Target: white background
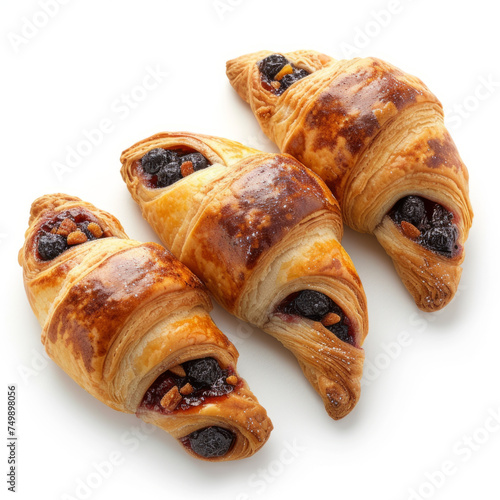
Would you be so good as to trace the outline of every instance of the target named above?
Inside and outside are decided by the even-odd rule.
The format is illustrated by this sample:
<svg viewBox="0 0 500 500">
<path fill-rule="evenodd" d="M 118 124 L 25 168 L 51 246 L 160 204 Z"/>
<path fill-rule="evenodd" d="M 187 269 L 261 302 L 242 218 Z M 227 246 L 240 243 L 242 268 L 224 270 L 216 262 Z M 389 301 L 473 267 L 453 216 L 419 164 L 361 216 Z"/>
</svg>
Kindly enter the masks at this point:
<svg viewBox="0 0 500 500">
<path fill-rule="evenodd" d="M 442 499 L 499 498 L 500 424 L 493 425 L 492 415 L 500 413 L 500 340 L 498 324 L 498 198 L 500 83 L 498 14 L 487 1 L 365 0 L 361 2 L 240 0 L 166 1 L 66 0 L 66 5 L 47 0 L 49 15 L 42 10 L 43 1 L 1 2 L 2 126 L 1 236 L 2 411 L 0 436 L 7 436 L 6 401 L 8 384 L 18 384 L 18 499 L 111 498 L 157 498 L 255 499 L 280 498 L 405 499 L 431 498 Z M 470 173 L 470 189 L 475 218 L 468 242 L 459 296 L 439 314 L 420 313 L 399 280 L 390 261 L 373 237 L 346 230 L 343 242 L 364 282 L 370 313 L 370 333 L 364 345 L 367 359 L 361 400 L 353 412 L 339 423 L 329 419 L 318 396 L 304 379 L 293 356 L 276 341 L 214 307 L 213 318 L 240 350 L 239 369 L 273 420 L 275 428 L 267 445 L 253 458 L 231 463 L 207 464 L 187 456 L 170 436 L 159 430 L 145 434 L 135 416 L 115 412 L 85 393 L 53 363 L 41 358 L 40 328 L 25 298 L 17 253 L 23 242 L 31 202 L 43 193 L 64 192 L 78 196 L 118 216 L 131 238 L 159 241 L 142 218 L 119 175 L 121 151 L 140 139 L 162 130 L 186 130 L 228 137 L 273 152 L 275 147 L 262 135 L 250 111 L 231 88 L 225 76 L 225 60 L 261 49 L 284 51 L 312 48 L 337 57 L 378 56 L 421 78 L 443 102 L 449 127 Z M 104 123 L 105 133 L 68 172 L 57 175 L 53 165 L 65 163 L 69 148 L 81 147 L 86 135 Z M 2 495 L 6 491 L 7 451 L 5 444 L 1 446 Z M 152 69 L 159 79 L 155 89 L 144 90 L 139 87 Z"/>
</svg>

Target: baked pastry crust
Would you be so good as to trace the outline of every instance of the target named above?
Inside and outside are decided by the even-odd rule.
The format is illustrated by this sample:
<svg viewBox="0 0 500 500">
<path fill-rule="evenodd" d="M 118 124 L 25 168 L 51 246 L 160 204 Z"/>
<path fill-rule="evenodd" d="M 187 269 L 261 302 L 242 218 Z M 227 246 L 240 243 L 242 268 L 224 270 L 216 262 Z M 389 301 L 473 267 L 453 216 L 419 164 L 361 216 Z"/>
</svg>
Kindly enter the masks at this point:
<svg viewBox="0 0 500 500">
<path fill-rule="evenodd" d="M 361 347 L 368 330 L 366 299 L 361 283 L 351 260 L 340 244 L 343 228 L 338 203 L 318 176 L 288 155 L 263 153 L 228 140 L 199 134 L 166 132 L 157 134 L 130 147 L 121 155 L 122 175 L 133 198 L 139 205 L 144 216 L 168 248 L 202 280 L 219 303 L 231 313 L 273 335 L 296 356 L 304 373 L 323 400 L 328 414 L 335 419 L 342 418 L 352 410 L 359 398 L 364 352 Z M 147 152 L 156 148 L 199 152 L 210 161 L 211 166 L 193 173 L 166 188 L 150 188 L 141 180 L 140 160 Z M 302 290 L 315 290 L 328 296 L 341 307 L 349 319 L 354 337 L 354 345 L 342 341 L 317 321 L 284 314 L 279 306 L 288 296 Z"/>
<path fill-rule="evenodd" d="M 468 173 L 444 124 L 442 105 L 420 80 L 377 58 L 357 58 L 349 60 L 337 60 L 312 50 L 302 50 L 282 54 L 295 65 L 309 72 L 308 76 L 297 81 L 279 96 L 263 84 L 258 62 L 274 53 L 262 50 L 227 62 L 227 75 L 233 87 L 250 106 L 264 132 L 285 153 L 291 154 L 322 177 L 340 203 L 344 222 L 357 231 L 374 234 L 392 259 L 397 271 L 419 308 L 425 311 L 436 311 L 450 302 L 458 287 L 464 255 L 464 245 L 470 229 L 473 215 L 468 193 Z M 457 251 L 450 257 L 426 248 L 400 230 L 388 214 L 397 201 L 408 195 L 417 195 L 443 206 L 453 214 L 453 223 L 458 227 Z"/>
<path fill-rule="evenodd" d="M 222 368 L 231 368 L 236 374 L 237 350 L 210 318 L 211 301 L 202 283 L 168 251 L 156 243 L 143 243 L 129 239 L 118 220 L 110 214 L 73 196 L 54 194 L 41 197 L 33 203 L 24 244 L 19 254 L 19 262 L 22 267 L 26 292 L 32 308 L 42 327 L 42 341 L 49 356 L 84 389 L 111 408 L 127 413 L 136 413 L 138 417 L 165 430 L 180 442 L 192 432 L 210 426 L 219 426 L 234 432 L 234 444 L 225 456 L 206 459 L 211 461 L 240 459 L 252 455 L 266 442 L 273 427 L 264 409 L 241 378 L 233 391 L 222 397 L 209 399 L 199 406 L 159 414 L 140 405 L 144 395 L 160 374 L 187 361 L 207 357 L 215 358 Z M 61 213 L 88 213 L 104 231 L 104 237 L 71 247 L 52 260 L 43 261 L 37 253 L 37 241 L 42 227 Z M 186 450 L 197 458 L 202 458 L 185 445 Z"/>
</svg>

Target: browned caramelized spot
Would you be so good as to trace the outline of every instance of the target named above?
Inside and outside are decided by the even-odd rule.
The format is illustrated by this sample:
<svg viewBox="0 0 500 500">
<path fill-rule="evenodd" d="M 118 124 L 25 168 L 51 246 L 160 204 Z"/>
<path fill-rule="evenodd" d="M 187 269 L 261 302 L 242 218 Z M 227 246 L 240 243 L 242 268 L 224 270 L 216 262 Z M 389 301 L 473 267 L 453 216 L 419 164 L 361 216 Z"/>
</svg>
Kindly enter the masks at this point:
<svg viewBox="0 0 500 500">
<path fill-rule="evenodd" d="M 442 140 L 440 139 L 429 139 L 427 143 L 432 154 L 426 158 L 425 164 L 431 168 L 446 167 L 453 168 L 457 170 L 461 168 L 462 162 L 455 145 L 450 135 L 446 132 Z"/>
<path fill-rule="evenodd" d="M 263 163 L 235 181 L 231 190 L 232 196 L 226 196 L 226 202 L 217 213 L 211 229 L 212 251 L 217 255 L 230 254 L 238 260 L 238 264 L 244 263 L 245 269 L 252 269 L 262 254 L 285 236 L 292 227 L 308 216 L 326 207 L 327 203 L 324 192 L 310 173 L 297 162 L 288 157 L 278 156 Z M 230 253 L 222 249 L 230 246 Z"/>
<path fill-rule="evenodd" d="M 311 151 L 328 150 L 335 159 L 335 178 L 342 178 L 365 148 L 381 129 L 378 119 L 378 110 L 392 107 L 396 113 L 414 104 L 423 92 L 405 81 L 405 73 L 378 60 L 373 60 L 370 64 L 358 68 L 352 73 L 342 73 L 332 80 L 328 87 L 320 94 L 308 112 L 304 124 L 290 139 L 284 151 L 301 160 L 305 150 L 305 136 L 312 138 Z M 334 186 L 330 186 L 336 195 L 340 197 Z"/>
<path fill-rule="evenodd" d="M 47 340 L 53 343 L 59 341 L 66 342 L 67 348 L 73 350 L 76 358 L 81 358 L 86 369 L 90 372 L 94 370 L 92 365 L 108 354 L 109 347 L 130 319 L 131 315 L 146 303 L 172 290 L 172 284 L 192 289 L 201 287 L 200 281 L 166 250 L 155 243 L 148 243 L 114 253 L 89 272 L 70 288 L 53 312 L 47 331 Z"/>
</svg>

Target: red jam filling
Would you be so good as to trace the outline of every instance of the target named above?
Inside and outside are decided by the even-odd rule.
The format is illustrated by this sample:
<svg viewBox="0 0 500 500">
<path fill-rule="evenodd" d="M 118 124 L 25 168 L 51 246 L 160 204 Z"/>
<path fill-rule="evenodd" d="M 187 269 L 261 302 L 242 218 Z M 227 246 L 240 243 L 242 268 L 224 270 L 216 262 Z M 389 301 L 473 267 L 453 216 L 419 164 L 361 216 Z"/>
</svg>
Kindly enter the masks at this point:
<svg viewBox="0 0 500 500">
<path fill-rule="evenodd" d="M 34 241 L 37 258 L 43 261 L 48 261 L 54 259 L 68 249 L 73 246 L 104 237 L 109 236 L 104 231 L 98 219 L 91 213 L 85 210 L 75 208 L 59 213 L 51 219 L 44 222 L 41 226 Z"/>
<path fill-rule="evenodd" d="M 222 397 L 232 392 L 239 381 L 235 375 L 233 368 L 221 369 L 213 358 L 203 358 L 178 365 L 182 367 L 180 375 L 168 370 L 158 377 L 145 394 L 140 406 L 144 408 L 164 414 L 168 414 L 175 410 L 186 410 L 209 402 L 213 398 Z M 173 395 L 169 398 L 164 397 L 169 394 Z"/>
</svg>

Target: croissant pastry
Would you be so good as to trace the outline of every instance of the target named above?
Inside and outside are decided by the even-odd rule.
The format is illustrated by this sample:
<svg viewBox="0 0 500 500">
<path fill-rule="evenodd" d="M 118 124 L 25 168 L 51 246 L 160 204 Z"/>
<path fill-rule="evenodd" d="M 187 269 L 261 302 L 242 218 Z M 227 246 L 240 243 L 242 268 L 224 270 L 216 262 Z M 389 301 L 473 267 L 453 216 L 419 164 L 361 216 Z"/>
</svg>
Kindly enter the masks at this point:
<svg viewBox="0 0 500 500">
<path fill-rule="evenodd" d="M 133 198 L 139 204 L 143 214 L 167 247 L 203 281 L 219 303 L 231 313 L 273 335 L 296 356 L 305 375 L 322 398 L 328 413 L 333 419 L 340 419 L 350 412 L 359 398 L 364 352 L 361 348 L 368 326 L 365 295 L 359 278 L 349 257 L 340 244 L 343 228 L 338 204 L 320 178 L 289 155 L 267 154 L 225 139 L 188 133 L 160 133 L 136 144 L 122 154 L 122 175 Z"/>
<path fill-rule="evenodd" d="M 23 269 L 25 289 L 31 306 L 42 327 L 42 341 L 49 356 L 84 389 L 111 408 L 127 413 L 133 413 L 146 422 L 154 424 L 168 432 L 181 443 L 187 452 L 198 458 L 213 461 L 232 460 L 251 456 L 267 441 L 273 425 L 245 382 L 236 372 L 237 350 L 213 323 L 208 313 L 211 307 L 210 298 L 200 281 L 169 252 L 156 243 L 142 243 L 129 239 L 115 217 L 75 197 L 62 194 L 42 196 L 33 203 L 24 245 L 19 254 L 19 261 Z"/>
<path fill-rule="evenodd" d="M 397 271 L 419 308 L 425 311 L 433 311 L 444 307 L 453 297 L 458 287 L 464 255 L 464 246 L 472 221 L 473 214 L 468 195 L 468 173 L 444 124 L 442 105 L 420 80 L 379 59 L 371 58 L 357 58 L 350 60 L 336 60 L 319 52 L 303 50 L 282 54 L 264 51 L 240 57 L 227 62 L 227 75 L 233 87 L 250 106 L 264 132 L 276 143 L 282 152 L 292 155 L 321 176 L 340 203 L 344 222 L 357 231 L 374 234 L 392 259 Z"/>
</svg>

